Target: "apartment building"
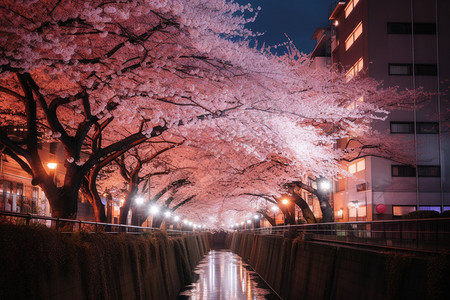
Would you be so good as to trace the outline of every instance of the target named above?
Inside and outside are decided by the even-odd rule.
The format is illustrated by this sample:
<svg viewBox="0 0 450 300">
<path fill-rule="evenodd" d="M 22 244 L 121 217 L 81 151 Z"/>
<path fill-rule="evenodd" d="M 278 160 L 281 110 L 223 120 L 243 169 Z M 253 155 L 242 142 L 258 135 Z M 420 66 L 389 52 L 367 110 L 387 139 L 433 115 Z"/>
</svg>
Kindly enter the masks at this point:
<svg viewBox="0 0 450 300">
<path fill-rule="evenodd" d="M 355 76 L 368 76 L 384 82 L 385 86 L 398 86 L 405 89 L 414 89 L 420 87 L 437 94 L 425 105 L 417 104 L 417 108 L 412 111 L 393 111 L 386 120 L 375 123 L 375 128 L 381 132 L 398 137 L 410 143 L 411 154 L 415 159 L 415 165 L 404 165 L 387 159 L 376 157 L 363 157 L 344 166 L 355 176 L 335 181 L 333 198 L 336 221 L 372 220 L 396 218 L 415 210 L 434 210 L 440 212 L 450 209 L 450 127 L 448 114 L 450 110 L 448 90 L 450 74 L 450 0 L 351 0 L 335 2 L 330 9 L 330 26 L 327 30 L 317 31 L 314 37 L 319 41 L 311 56 L 322 61 L 330 52 L 332 67 L 341 68 L 350 81 Z M 327 40 L 327 31 L 330 38 L 328 43 L 322 42 Z"/>
</svg>

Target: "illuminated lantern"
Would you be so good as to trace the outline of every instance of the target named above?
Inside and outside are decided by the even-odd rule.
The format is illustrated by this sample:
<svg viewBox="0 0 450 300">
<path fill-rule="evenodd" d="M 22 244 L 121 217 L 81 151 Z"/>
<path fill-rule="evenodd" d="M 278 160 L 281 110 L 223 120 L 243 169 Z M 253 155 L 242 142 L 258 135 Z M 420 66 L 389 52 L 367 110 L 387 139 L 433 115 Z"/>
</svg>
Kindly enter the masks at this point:
<svg viewBox="0 0 450 300">
<path fill-rule="evenodd" d="M 386 206 L 383 204 L 378 204 L 376 207 L 376 212 L 380 214 L 383 214 L 386 210 Z"/>
</svg>

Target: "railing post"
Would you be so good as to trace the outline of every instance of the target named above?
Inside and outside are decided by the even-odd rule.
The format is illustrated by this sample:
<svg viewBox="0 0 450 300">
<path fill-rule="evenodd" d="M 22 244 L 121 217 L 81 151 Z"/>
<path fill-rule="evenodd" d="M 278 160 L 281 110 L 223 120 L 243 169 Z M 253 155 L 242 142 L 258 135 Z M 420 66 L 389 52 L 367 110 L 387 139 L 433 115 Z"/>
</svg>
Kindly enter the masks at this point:
<svg viewBox="0 0 450 300">
<path fill-rule="evenodd" d="M 31 216 L 31 214 L 27 214 L 26 221 L 26 225 L 28 226 L 30 222 Z"/>
<path fill-rule="evenodd" d="M 79 230 L 81 233 L 82 226 L 82 222 L 83 221 L 79 220 Z"/>
</svg>

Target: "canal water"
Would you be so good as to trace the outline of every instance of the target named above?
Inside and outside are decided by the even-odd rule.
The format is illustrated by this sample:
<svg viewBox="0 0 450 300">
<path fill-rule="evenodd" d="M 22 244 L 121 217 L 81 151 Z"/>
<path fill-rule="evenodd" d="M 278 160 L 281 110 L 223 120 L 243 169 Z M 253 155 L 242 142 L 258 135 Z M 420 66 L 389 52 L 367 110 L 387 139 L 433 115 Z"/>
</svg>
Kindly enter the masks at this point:
<svg viewBox="0 0 450 300">
<path fill-rule="evenodd" d="M 202 300 L 237 300 L 244 299 L 248 300 L 265 299 L 274 300 L 279 298 L 248 265 L 244 263 L 240 257 L 227 249 L 221 249 L 219 250 L 211 250 L 200 262 L 194 271 L 197 280 L 193 284 L 186 286 L 177 298 L 179 300 L 183 299 Z"/>
</svg>

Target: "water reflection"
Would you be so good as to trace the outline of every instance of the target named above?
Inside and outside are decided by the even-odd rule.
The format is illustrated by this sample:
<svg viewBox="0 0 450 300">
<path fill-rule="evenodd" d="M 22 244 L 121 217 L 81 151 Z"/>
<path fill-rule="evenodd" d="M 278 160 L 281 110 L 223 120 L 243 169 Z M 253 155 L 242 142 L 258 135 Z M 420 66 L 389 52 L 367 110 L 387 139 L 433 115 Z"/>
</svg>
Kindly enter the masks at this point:
<svg viewBox="0 0 450 300">
<path fill-rule="evenodd" d="M 185 290 L 176 299 L 209 300 L 231 300 L 246 299 L 250 300 L 257 299 L 278 299 L 265 285 L 258 276 L 243 263 L 240 257 L 228 250 L 211 250 L 207 256 L 201 260 L 194 272 L 198 275 L 198 280 L 191 285 L 187 286 Z"/>
</svg>

